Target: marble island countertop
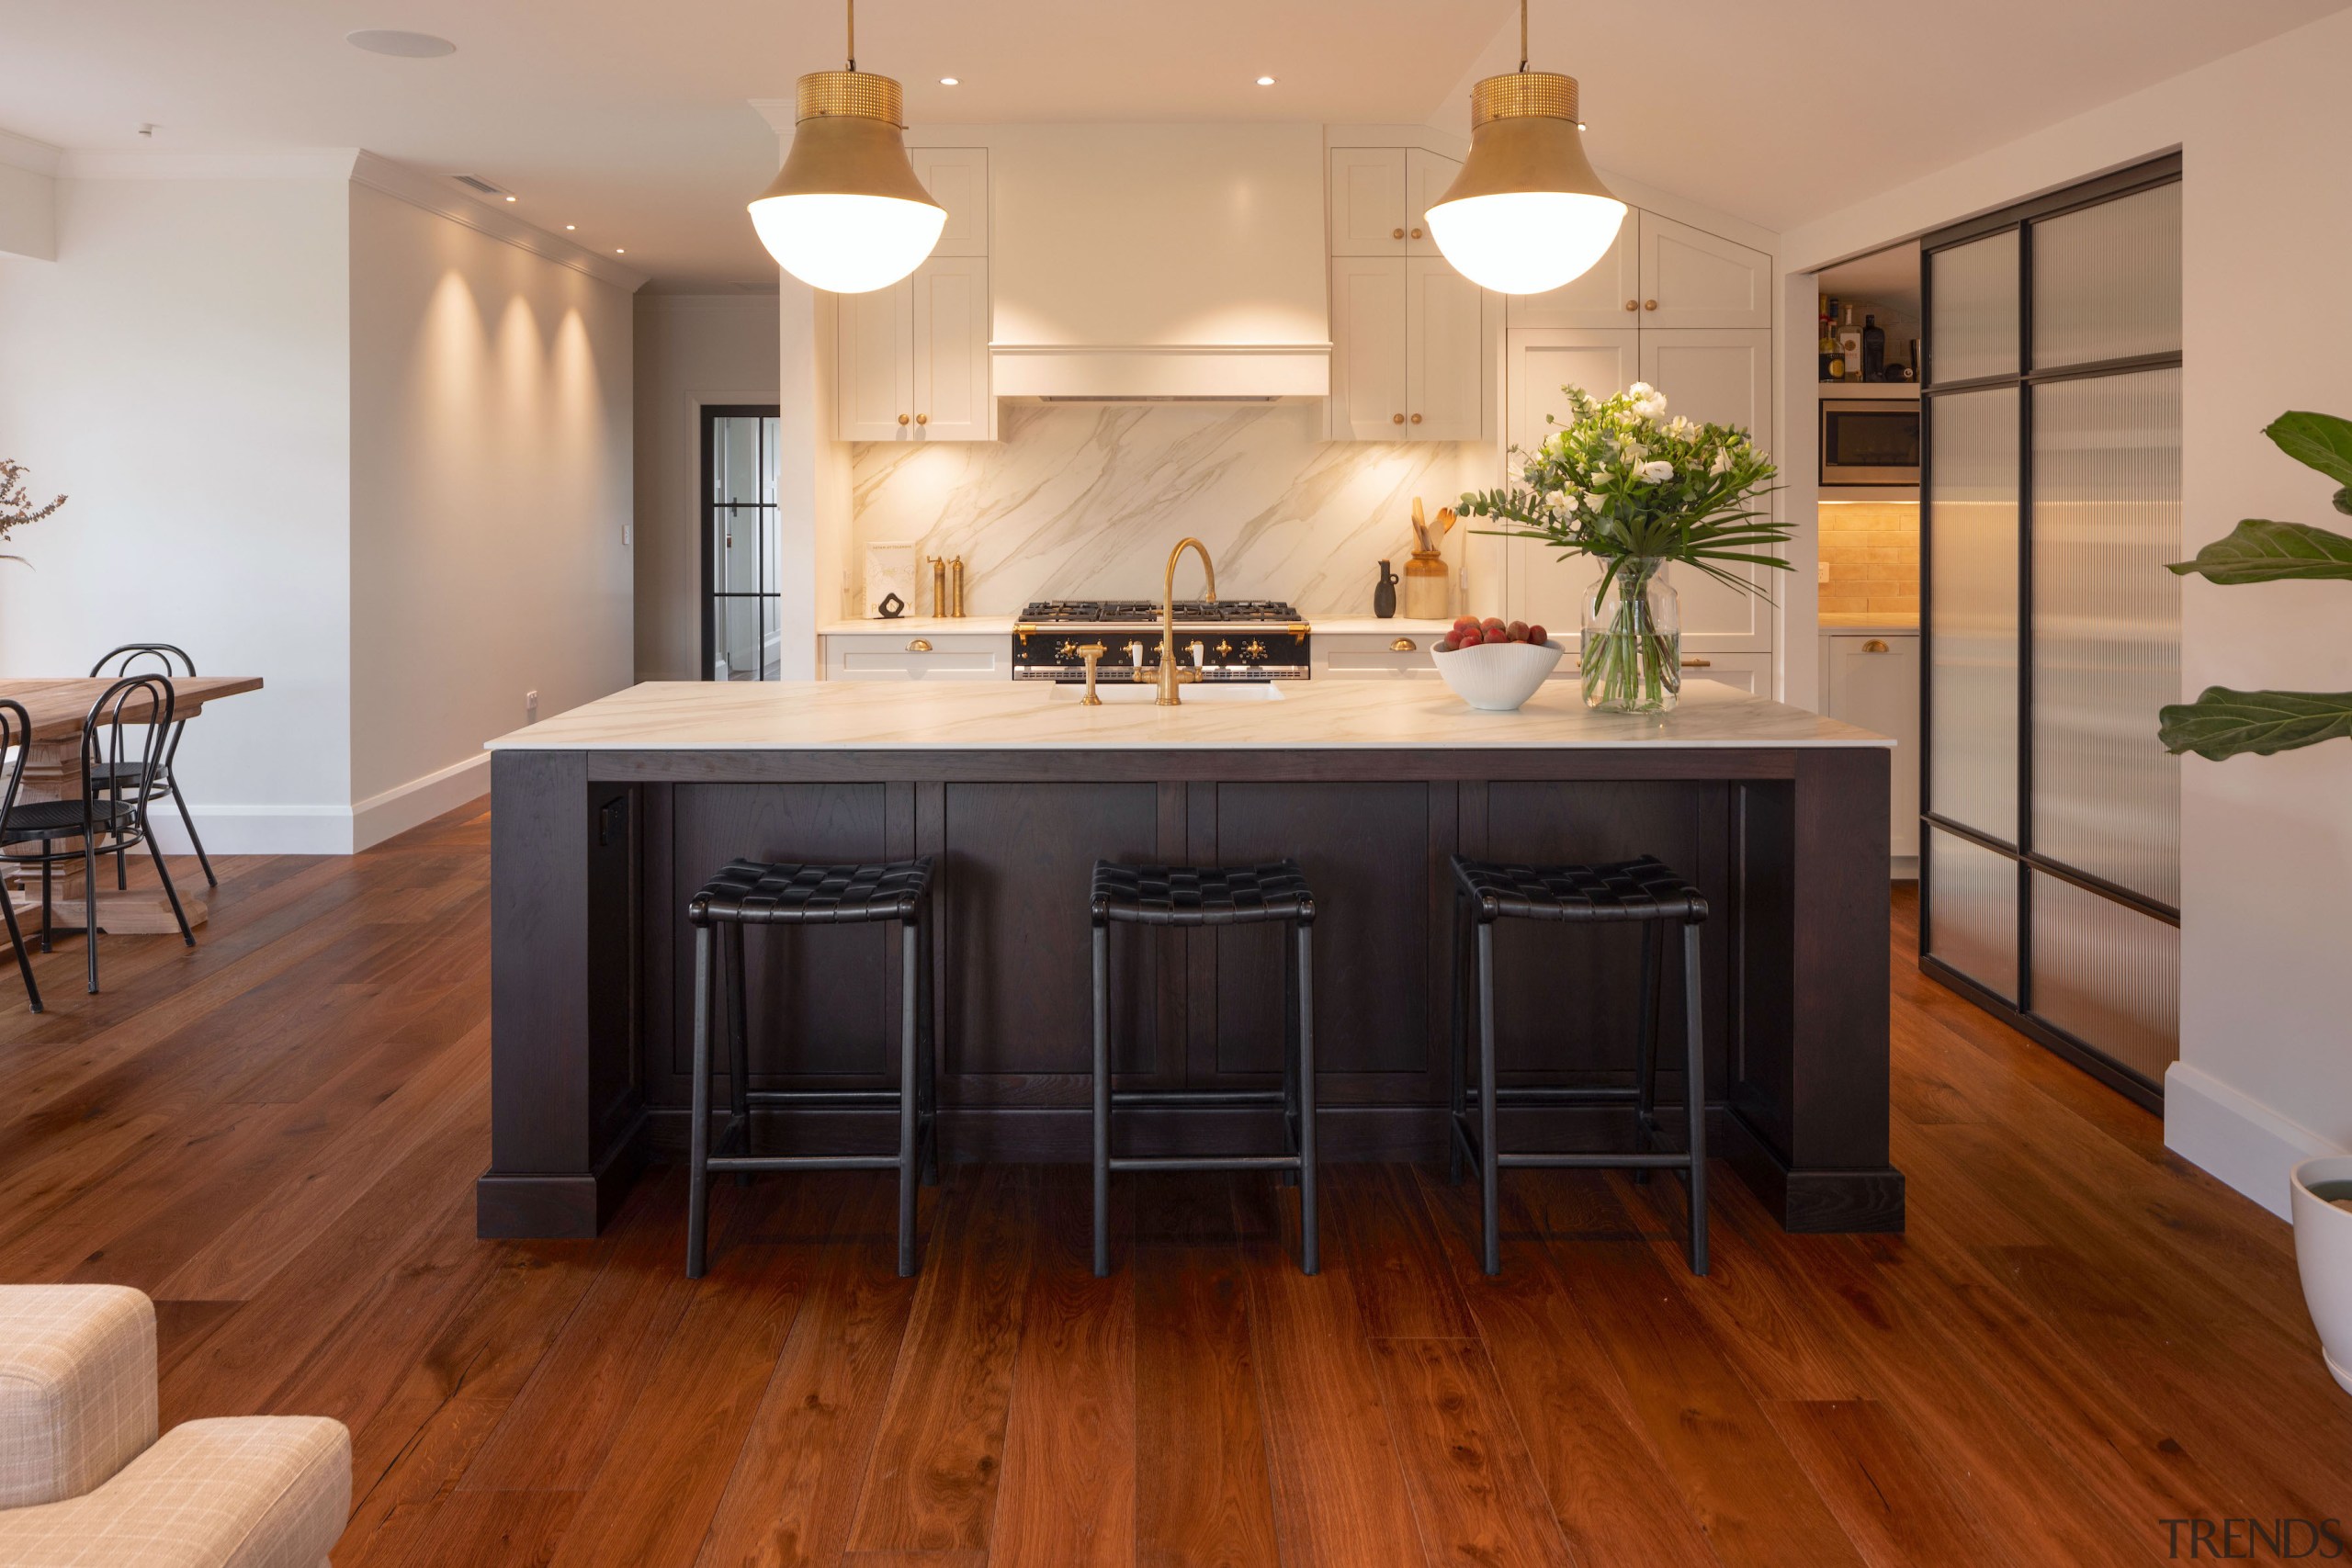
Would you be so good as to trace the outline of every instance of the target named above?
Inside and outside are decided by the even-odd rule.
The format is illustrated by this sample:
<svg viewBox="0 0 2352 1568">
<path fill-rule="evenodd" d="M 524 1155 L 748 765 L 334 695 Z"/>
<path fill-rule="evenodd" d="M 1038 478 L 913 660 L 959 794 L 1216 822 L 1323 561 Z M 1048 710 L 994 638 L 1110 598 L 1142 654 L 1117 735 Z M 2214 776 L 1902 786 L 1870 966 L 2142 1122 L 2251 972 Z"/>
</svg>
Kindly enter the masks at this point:
<svg viewBox="0 0 2352 1568">
<path fill-rule="evenodd" d="M 824 623 L 818 628 L 820 636 L 932 636 L 957 634 L 1010 636 L 1018 618 L 1011 615 L 973 615 L 961 617 L 910 616 L 839 620 Z M 1413 636 L 1438 636 L 1450 629 L 1451 620 L 1410 620 L 1400 617 L 1380 618 L 1369 615 L 1312 615 L 1306 618 L 1315 632 L 1340 635 L 1387 633 Z"/>
<path fill-rule="evenodd" d="M 1593 749 L 1657 746 L 1694 748 L 1828 748 L 1892 746 L 1891 739 L 1844 723 L 1705 681 L 1689 683 L 1674 714 L 1651 717 L 1596 713 L 1584 708 L 1576 682 L 1555 679 L 1516 714 L 1473 711 L 1442 685 L 1372 681 L 1278 682 L 1276 698 L 1201 699 L 1166 709 L 1148 702 L 1084 706 L 1044 682 L 647 682 L 488 742 L 489 750 L 1144 750 L 1181 748 L 1396 750 Z"/>
</svg>

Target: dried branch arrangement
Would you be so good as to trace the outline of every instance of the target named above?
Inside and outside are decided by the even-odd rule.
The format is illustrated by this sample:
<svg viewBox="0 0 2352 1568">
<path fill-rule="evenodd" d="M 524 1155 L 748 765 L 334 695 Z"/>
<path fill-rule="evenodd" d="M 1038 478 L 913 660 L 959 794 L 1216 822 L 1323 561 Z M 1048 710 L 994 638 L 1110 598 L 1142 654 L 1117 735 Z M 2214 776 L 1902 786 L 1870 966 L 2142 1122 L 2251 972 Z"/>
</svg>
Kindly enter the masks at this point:
<svg viewBox="0 0 2352 1568">
<path fill-rule="evenodd" d="M 68 497 L 61 494 L 44 505 L 35 507 L 30 501 L 26 483 L 27 471 L 22 465 L 8 459 L 0 459 L 0 543 L 5 543 L 14 529 L 46 519 L 65 504 Z M 0 554 L 0 560 L 22 560 L 21 557 Z"/>
</svg>

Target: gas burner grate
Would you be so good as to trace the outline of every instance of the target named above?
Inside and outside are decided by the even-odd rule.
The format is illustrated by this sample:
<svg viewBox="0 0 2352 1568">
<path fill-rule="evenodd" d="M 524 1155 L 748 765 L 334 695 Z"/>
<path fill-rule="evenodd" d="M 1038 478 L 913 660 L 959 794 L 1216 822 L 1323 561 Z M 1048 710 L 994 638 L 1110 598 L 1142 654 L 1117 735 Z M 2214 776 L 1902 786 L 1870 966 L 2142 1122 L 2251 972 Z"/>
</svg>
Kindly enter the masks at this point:
<svg viewBox="0 0 2352 1568">
<path fill-rule="evenodd" d="M 1156 602 L 1137 600 L 1105 600 L 1098 601 L 1049 601 L 1034 603 L 1025 607 L 1020 618 L 1025 623 L 1069 626 L 1086 625 L 1130 626 L 1156 624 L 1160 616 L 1160 605 Z M 1300 618 L 1295 607 L 1284 602 L 1255 600 L 1206 602 L 1177 601 L 1173 613 L 1178 623 L 1296 622 Z"/>
</svg>

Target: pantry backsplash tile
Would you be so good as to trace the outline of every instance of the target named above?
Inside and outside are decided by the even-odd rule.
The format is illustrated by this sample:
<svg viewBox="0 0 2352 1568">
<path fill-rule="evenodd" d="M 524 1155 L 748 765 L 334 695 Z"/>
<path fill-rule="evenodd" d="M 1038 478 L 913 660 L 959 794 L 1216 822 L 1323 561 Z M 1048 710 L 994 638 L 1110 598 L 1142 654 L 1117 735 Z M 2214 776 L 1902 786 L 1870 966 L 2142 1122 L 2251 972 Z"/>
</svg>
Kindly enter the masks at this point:
<svg viewBox="0 0 2352 1568">
<path fill-rule="evenodd" d="M 1320 404 L 1305 400 L 1263 405 L 1006 403 L 998 443 L 858 443 L 852 447 L 854 530 L 844 615 L 867 615 L 857 581 L 868 543 L 912 541 L 921 556 L 962 557 L 967 564 L 966 611 L 973 615 L 1013 615 L 1032 600 L 1060 597 L 1159 597 L 1168 550 L 1187 534 L 1202 537 L 1215 558 L 1223 597 L 1288 599 L 1307 615 L 1370 614 L 1378 560 L 1402 562 L 1411 548 L 1410 502 L 1419 494 L 1431 514 L 1464 491 L 1495 483 L 1497 450 L 1482 444 L 1326 442 Z M 1197 562 L 1180 568 L 1179 595 L 1198 596 Z M 1464 530 L 1456 528 L 1447 556 L 1458 563 Z"/>
<path fill-rule="evenodd" d="M 1919 522 L 1917 503 L 1825 503 L 1819 507 L 1821 577 L 1817 604 L 1822 615 L 1875 615 L 1893 622 L 1917 619 L 1919 610 Z"/>
</svg>

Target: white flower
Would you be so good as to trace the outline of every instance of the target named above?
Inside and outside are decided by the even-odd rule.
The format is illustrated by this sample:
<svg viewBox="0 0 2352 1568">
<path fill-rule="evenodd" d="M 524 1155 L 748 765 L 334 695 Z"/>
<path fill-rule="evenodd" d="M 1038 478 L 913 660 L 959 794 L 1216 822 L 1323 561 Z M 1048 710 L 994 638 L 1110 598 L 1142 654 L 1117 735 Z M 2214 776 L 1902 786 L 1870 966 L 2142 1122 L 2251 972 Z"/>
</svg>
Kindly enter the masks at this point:
<svg viewBox="0 0 2352 1568">
<path fill-rule="evenodd" d="M 1719 477 L 1728 473 L 1733 466 L 1733 457 L 1730 450 L 1727 448 L 1719 450 L 1709 469 L 1710 475 Z"/>
<path fill-rule="evenodd" d="M 1594 468 L 1589 475 L 1590 482 L 1596 486 L 1607 484 L 1608 477 L 1606 470 L 1600 468 Z"/>
<path fill-rule="evenodd" d="M 1648 398 L 1654 394 L 1656 389 L 1649 384 L 1645 381 L 1635 381 L 1628 389 L 1627 396 L 1637 400 Z"/>
<path fill-rule="evenodd" d="M 1546 503 L 1555 509 L 1565 510 L 1569 506 L 1569 498 L 1565 491 L 1556 490 L 1550 492 L 1545 498 Z"/>
<path fill-rule="evenodd" d="M 1603 495 L 1588 491 L 1581 498 L 1586 509 L 1597 513 L 1604 510 L 1608 499 Z"/>
<path fill-rule="evenodd" d="M 1670 463 L 1663 461 L 1642 462 L 1634 471 L 1634 477 L 1643 482 L 1657 483 L 1670 479 L 1674 474 L 1674 468 Z"/>
<path fill-rule="evenodd" d="M 1677 414 L 1667 425 L 1668 432 L 1676 438 L 1687 438 L 1694 427 L 1691 422 L 1685 416 Z"/>
</svg>

